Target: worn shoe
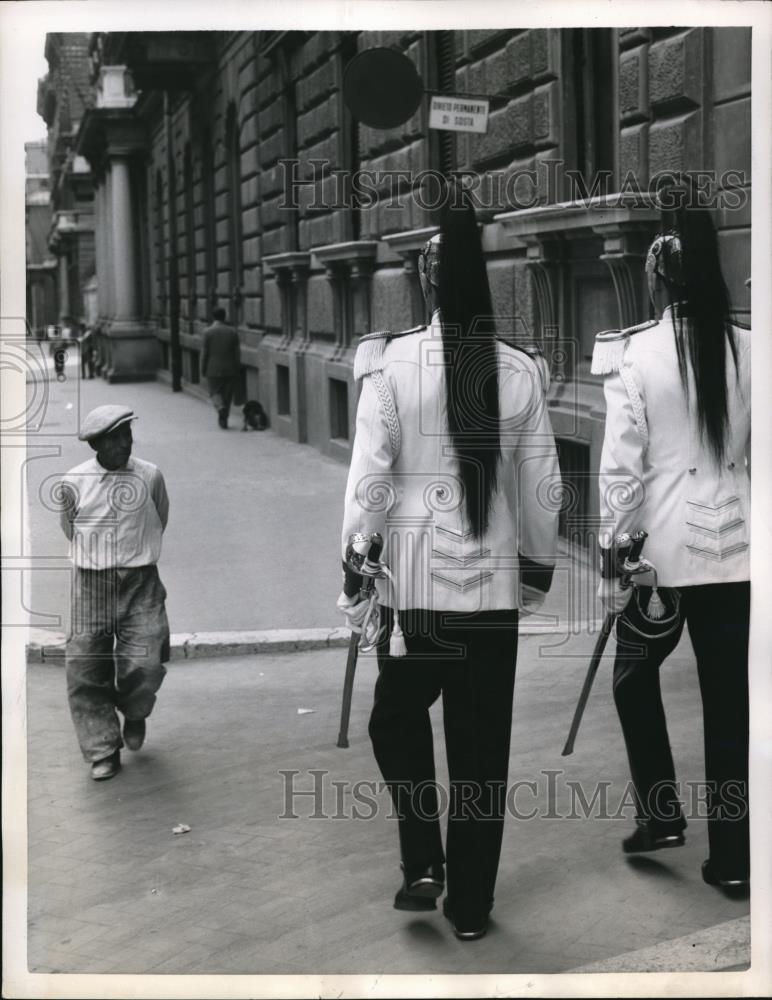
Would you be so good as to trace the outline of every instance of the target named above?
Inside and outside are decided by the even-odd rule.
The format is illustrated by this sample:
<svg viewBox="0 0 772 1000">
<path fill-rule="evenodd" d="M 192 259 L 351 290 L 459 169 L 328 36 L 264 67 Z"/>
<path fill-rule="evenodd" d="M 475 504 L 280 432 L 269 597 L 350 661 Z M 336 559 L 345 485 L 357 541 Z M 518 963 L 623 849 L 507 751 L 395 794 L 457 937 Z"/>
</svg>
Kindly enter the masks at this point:
<svg viewBox="0 0 772 1000">
<path fill-rule="evenodd" d="M 108 757 L 92 763 L 91 768 L 91 775 L 92 779 L 97 781 L 109 779 L 115 776 L 121 767 L 119 750 L 115 750 L 113 754 Z"/>
<path fill-rule="evenodd" d="M 146 733 L 146 723 L 144 719 L 133 720 L 126 718 L 124 722 L 123 733 L 123 738 L 127 748 L 133 751 L 138 751 L 142 746 L 144 742 Z"/>
<path fill-rule="evenodd" d="M 703 881 L 708 885 L 718 887 L 730 889 L 743 889 L 748 887 L 750 882 L 749 875 L 744 872 L 734 872 L 736 873 L 720 872 L 709 859 L 704 861 L 701 868 Z"/>
<path fill-rule="evenodd" d="M 228 418 L 227 411 L 221 408 L 218 412 L 218 423 L 220 428 L 224 429 L 228 429 Z"/>
<path fill-rule="evenodd" d="M 423 869 L 408 872 L 404 870 L 403 884 L 396 894 L 394 902 L 394 908 L 402 910 L 417 911 L 428 911 L 436 909 L 436 899 L 444 892 L 444 869 L 442 864 L 428 866 Z"/>
<path fill-rule="evenodd" d="M 456 938 L 462 941 L 469 941 L 479 939 L 486 935 L 489 925 L 489 916 L 493 903 L 490 904 L 487 912 L 481 921 L 474 922 L 470 924 L 461 921 L 457 922 L 454 915 L 448 898 L 443 899 L 443 915 L 452 925 L 454 934 Z"/>
<path fill-rule="evenodd" d="M 624 839 L 622 844 L 623 852 L 629 854 L 650 852 L 661 849 L 681 846 L 686 842 L 682 830 L 674 829 L 670 832 L 666 832 L 662 829 L 656 829 L 650 823 L 643 821 L 638 823 L 637 827 L 634 833 Z"/>
</svg>

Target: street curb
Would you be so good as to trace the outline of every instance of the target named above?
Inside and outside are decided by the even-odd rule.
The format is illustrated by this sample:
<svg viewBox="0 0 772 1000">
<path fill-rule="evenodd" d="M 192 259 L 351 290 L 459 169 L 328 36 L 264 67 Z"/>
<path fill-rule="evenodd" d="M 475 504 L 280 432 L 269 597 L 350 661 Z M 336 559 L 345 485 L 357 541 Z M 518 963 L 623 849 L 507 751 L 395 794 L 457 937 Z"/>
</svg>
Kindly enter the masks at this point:
<svg viewBox="0 0 772 1000">
<path fill-rule="evenodd" d="M 170 658 L 172 662 L 188 659 L 211 658 L 246 655 L 287 653 L 322 649 L 348 647 L 350 634 L 349 629 L 337 628 L 280 629 L 256 631 L 235 631 L 184 633 L 172 634 L 170 638 Z M 60 662 L 64 660 L 65 644 L 63 635 L 60 641 L 47 643 L 31 642 L 27 645 L 27 663 Z"/>
<path fill-rule="evenodd" d="M 239 630 L 172 634 L 170 638 L 170 661 L 175 662 L 180 660 L 263 654 L 277 654 L 336 648 L 347 648 L 351 632 L 345 627 L 329 628 L 277 629 L 251 631 Z M 62 662 L 65 654 L 65 636 L 56 632 L 56 641 L 31 641 L 26 645 L 27 663 Z M 565 628 L 552 623 L 526 622 L 520 624 L 519 633 L 521 638 L 537 635 L 549 635 L 564 634 Z M 596 634 L 601 622 L 584 623 L 583 631 L 591 623 Z"/>
<path fill-rule="evenodd" d="M 635 950 L 568 970 L 572 973 L 650 973 L 742 971 L 750 967 L 750 918 L 744 915 L 674 939 L 661 941 L 654 945 Z"/>
</svg>

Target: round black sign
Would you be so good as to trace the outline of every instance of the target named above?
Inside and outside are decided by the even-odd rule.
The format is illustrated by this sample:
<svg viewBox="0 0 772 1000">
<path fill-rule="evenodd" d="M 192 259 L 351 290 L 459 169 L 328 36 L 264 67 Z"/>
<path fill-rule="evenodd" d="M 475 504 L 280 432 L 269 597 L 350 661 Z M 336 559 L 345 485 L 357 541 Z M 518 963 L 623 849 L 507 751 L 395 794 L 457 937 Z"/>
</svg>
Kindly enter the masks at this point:
<svg viewBox="0 0 772 1000">
<path fill-rule="evenodd" d="M 393 128 L 407 121 L 417 111 L 423 92 L 423 83 L 414 64 L 407 56 L 395 49 L 386 47 L 377 47 L 360 52 L 347 65 L 343 79 L 343 97 L 353 116 L 367 126 L 380 129 Z"/>
</svg>

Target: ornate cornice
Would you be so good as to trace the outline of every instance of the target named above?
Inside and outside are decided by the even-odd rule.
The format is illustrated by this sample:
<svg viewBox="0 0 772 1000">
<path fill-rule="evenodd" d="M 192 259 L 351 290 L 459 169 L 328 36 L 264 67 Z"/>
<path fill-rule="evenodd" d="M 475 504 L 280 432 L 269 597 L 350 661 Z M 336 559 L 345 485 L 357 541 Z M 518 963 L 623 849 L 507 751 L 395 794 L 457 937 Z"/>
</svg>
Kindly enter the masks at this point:
<svg viewBox="0 0 772 1000">
<path fill-rule="evenodd" d="M 494 218 L 509 236 L 518 238 L 556 234 L 570 238 L 571 234 L 579 230 L 595 230 L 599 227 L 650 224 L 658 220 L 659 214 L 650 195 L 643 192 L 635 195 L 618 194 L 577 201 L 565 202 L 497 214 Z"/>
</svg>

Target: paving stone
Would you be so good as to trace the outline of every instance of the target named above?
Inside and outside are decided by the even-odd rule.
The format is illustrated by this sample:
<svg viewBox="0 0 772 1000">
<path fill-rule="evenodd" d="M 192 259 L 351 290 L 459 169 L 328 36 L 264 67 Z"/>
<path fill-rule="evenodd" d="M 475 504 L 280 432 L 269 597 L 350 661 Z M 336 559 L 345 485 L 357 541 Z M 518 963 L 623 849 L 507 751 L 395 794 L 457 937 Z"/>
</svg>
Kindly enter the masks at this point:
<svg viewBox="0 0 772 1000">
<path fill-rule="evenodd" d="M 732 901 L 703 885 L 698 869 L 706 848 L 704 822 L 690 822 L 686 846 L 648 865 L 631 865 L 619 848 L 630 821 L 545 819 L 507 820 L 492 932 L 471 951 L 460 946 L 439 912 L 418 920 L 391 907 L 399 879 L 396 824 L 386 819 L 388 800 L 373 821 L 284 820 L 280 770 L 296 768 L 310 788 L 309 769 L 326 769 L 338 780 L 378 779 L 365 728 L 373 686 L 369 663 L 356 680 L 350 749 L 335 748 L 343 665 L 336 650 L 265 657 L 264 677 L 258 679 L 252 659 L 230 658 L 228 664 L 191 660 L 174 666 L 162 688 L 147 750 L 126 756 L 123 771 L 103 788 L 91 782 L 74 742 L 57 666 L 37 665 L 29 676 L 29 759 L 31 788 L 39 778 L 56 785 L 56 796 L 29 798 L 31 953 L 40 967 L 95 972 L 235 973 L 240 972 L 557 972 L 669 940 L 673 927 L 685 935 L 747 914 L 748 901 Z M 543 769 L 565 769 L 565 776 L 589 784 L 601 773 L 619 793 L 627 779 L 626 760 L 604 664 L 572 759 L 558 758 L 585 663 L 586 637 L 577 637 L 550 659 L 530 654 L 535 636 L 521 644 L 511 762 L 512 776 L 543 778 Z M 698 688 L 687 647 L 663 675 L 663 691 L 682 778 L 698 777 L 702 767 Z M 191 824 L 191 833 L 175 838 L 170 828 L 177 820 Z M 444 753 L 437 730 L 438 777 L 445 774 Z M 297 705 L 315 706 L 314 716 L 297 717 Z M 58 943 L 77 933 L 77 948 Z M 557 803 L 569 802 L 561 784 Z"/>
</svg>

